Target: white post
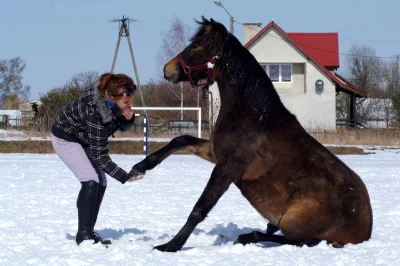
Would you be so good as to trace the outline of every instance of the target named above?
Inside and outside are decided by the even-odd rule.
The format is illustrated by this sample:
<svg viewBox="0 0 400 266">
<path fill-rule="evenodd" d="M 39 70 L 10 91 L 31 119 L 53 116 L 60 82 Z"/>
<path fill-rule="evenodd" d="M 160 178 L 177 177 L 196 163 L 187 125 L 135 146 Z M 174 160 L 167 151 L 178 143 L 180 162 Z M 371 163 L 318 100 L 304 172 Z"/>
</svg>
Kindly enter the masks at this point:
<svg viewBox="0 0 400 266">
<path fill-rule="evenodd" d="M 198 112 L 198 133 L 199 133 L 198 135 L 200 139 L 201 137 L 201 108 Z"/>
<path fill-rule="evenodd" d="M 181 107 L 182 109 L 183 107 L 183 82 L 180 82 L 181 97 Z M 183 110 L 181 109 L 181 120 L 183 120 Z"/>
<path fill-rule="evenodd" d="M 131 107 L 132 110 L 145 110 L 143 111 L 150 110 L 148 111 L 155 110 L 187 110 L 198 111 L 198 138 L 201 138 L 201 108 L 199 107 Z"/>
</svg>

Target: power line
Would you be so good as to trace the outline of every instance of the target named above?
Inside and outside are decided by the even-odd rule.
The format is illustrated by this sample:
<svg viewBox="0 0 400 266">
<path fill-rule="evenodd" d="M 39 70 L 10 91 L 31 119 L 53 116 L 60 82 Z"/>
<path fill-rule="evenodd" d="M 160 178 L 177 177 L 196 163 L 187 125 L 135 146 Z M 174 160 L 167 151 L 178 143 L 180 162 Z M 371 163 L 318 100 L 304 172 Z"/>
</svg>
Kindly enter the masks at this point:
<svg viewBox="0 0 400 266">
<path fill-rule="evenodd" d="M 56 20 L 34 20 L 36 19 L 28 20 L 8 20 L 0 19 L 0 23 L 97 23 L 102 22 L 104 21 L 96 20 L 64 20 L 60 19 Z"/>
<path fill-rule="evenodd" d="M 42 23 L 46 24 L 61 23 L 69 23 L 73 24 L 78 23 L 107 23 L 103 20 L 95 19 L 79 20 L 59 19 L 52 20 L 50 19 L 40 20 L 42 19 L 28 19 L 24 20 L 14 19 L 4 20 L 6 19 L 0 19 L 0 24 L 3 23 L 38 23 L 38 24 Z M 153 27 L 158 26 L 163 26 L 166 24 L 161 22 L 158 23 L 154 21 L 145 21 L 141 20 L 140 22 L 138 21 L 139 24 L 144 24 L 144 25 Z M 112 21 L 107 21 L 110 22 Z"/>
<path fill-rule="evenodd" d="M 400 41 L 392 40 L 373 40 L 367 39 L 351 38 L 341 38 L 341 40 L 358 41 L 368 42 L 372 42 L 389 43 L 400 43 Z"/>
<path fill-rule="evenodd" d="M 301 46 L 308 47 L 313 49 L 331 53 L 338 54 L 346 56 L 354 56 L 354 55 L 346 53 L 337 52 L 329 50 L 327 50 L 299 43 L 297 43 L 287 39 L 287 40 L 280 37 L 274 36 L 275 35 L 265 34 L 268 35 L 270 37 L 275 37 L 273 38 L 279 39 L 288 43 L 291 43 L 296 45 L 297 46 Z M 370 56 L 358 55 L 358 57 L 379 58 L 380 59 L 396 59 L 396 56 Z M 253 28 L 246 25 L 235 20 L 234 22 L 250 29 L 255 31 L 259 32 L 259 30 Z"/>
</svg>

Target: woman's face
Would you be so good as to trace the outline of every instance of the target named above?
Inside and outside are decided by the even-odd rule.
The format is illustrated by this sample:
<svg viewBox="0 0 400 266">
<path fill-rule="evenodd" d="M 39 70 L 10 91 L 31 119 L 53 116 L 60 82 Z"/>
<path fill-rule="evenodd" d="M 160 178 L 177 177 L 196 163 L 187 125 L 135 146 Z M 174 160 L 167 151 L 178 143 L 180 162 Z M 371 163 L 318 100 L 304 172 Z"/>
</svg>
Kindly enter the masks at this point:
<svg viewBox="0 0 400 266">
<path fill-rule="evenodd" d="M 124 110 L 127 108 L 131 108 L 133 104 L 134 92 L 133 90 L 123 88 L 119 88 L 121 89 L 118 89 L 116 94 L 113 94 L 109 95 L 110 99 L 122 110 Z"/>
</svg>

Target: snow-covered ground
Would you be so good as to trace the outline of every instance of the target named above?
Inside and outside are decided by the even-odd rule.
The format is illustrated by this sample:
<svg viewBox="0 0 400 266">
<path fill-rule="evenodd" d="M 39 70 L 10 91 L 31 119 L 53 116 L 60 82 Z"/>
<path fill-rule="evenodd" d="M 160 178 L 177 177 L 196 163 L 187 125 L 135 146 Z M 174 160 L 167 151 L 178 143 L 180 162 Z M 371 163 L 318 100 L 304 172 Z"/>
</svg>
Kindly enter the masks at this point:
<svg viewBox="0 0 400 266">
<path fill-rule="evenodd" d="M 77 221 L 76 198 L 80 185 L 72 174 L 55 154 L 42 155 L 36 154 L 0 154 L 0 257 L 0 265 L 347 265 L 400 265 L 400 149 L 375 150 L 376 154 L 339 156 L 361 176 L 369 189 L 374 215 L 374 226 L 371 240 L 358 245 L 347 245 L 341 249 L 336 249 L 323 242 L 313 248 L 274 245 L 266 243 L 246 245 L 232 245 L 237 235 L 255 230 L 265 230 L 267 223 L 249 204 L 241 195 L 235 186 L 230 187 L 203 223 L 198 225 L 181 252 L 173 253 L 163 253 L 156 250 L 152 251 L 152 247 L 169 241 L 181 228 L 209 178 L 213 165 L 192 155 L 173 155 L 139 181 L 122 185 L 111 178 L 109 183 L 96 228 L 103 237 L 110 238 L 114 243 L 107 248 L 99 244 L 94 245 L 86 241 L 78 247 L 75 243 Z M 143 156 L 112 155 L 113 160 L 127 170 Z"/>
<path fill-rule="evenodd" d="M 22 132 L 23 131 L 12 130 L 0 129 L 0 140 L 13 140 L 22 139 L 26 138 L 26 133 Z"/>
</svg>

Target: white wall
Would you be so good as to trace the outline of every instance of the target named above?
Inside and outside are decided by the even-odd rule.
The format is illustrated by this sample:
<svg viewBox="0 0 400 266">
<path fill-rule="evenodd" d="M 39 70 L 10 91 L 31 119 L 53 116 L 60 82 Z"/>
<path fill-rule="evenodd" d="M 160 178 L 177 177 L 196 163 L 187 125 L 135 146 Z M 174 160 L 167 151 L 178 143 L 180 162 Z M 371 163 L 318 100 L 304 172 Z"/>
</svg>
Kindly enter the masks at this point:
<svg viewBox="0 0 400 266">
<path fill-rule="evenodd" d="M 291 44 L 283 40 L 279 32 L 274 29 L 267 30 L 267 32 L 248 48 L 250 51 L 260 63 L 292 63 L 292 83 L 273 83 L 284 104 L 298 119 L 302 126 L 308 129 L 334 130 L 336 127 L 336 108 L 335 104 L 336 98 L 335 85 L 328 76 L 312 62 L 307 59 L 300 51 Z M 324 83 L 324 90 L 321 94 L 317 94 L 315 88 L 315 82 L 320 78 Z M 218 100 L 218 93 L 214 92 L 214 100 Z M 213 91 L 217 91 L 217 85 L 213 84 Z"/>
<path fill-rule="evenodd" d="M 213 83 L 213 84 L 209 86 L 209 93 L 210 91 L 209 100 L 209 121 L 211 125 L 215 125 L 215 123 L 217 119 L 219 113 L 219 109 L 221 105 L 220 98 L 220 96 L 218 86 L 216 82 Z"/>
</svg>

